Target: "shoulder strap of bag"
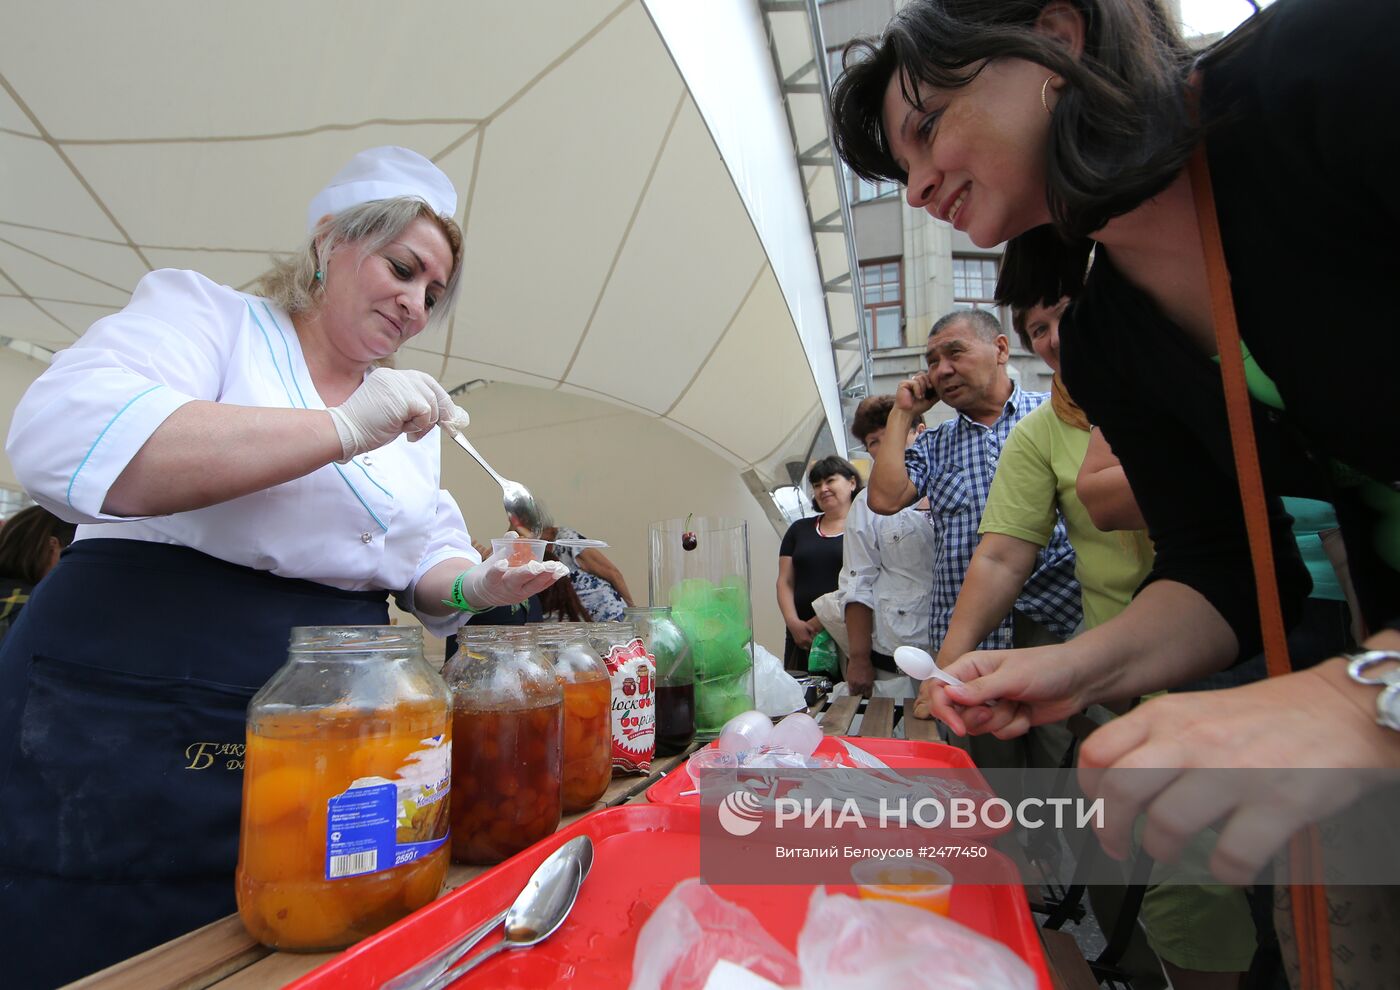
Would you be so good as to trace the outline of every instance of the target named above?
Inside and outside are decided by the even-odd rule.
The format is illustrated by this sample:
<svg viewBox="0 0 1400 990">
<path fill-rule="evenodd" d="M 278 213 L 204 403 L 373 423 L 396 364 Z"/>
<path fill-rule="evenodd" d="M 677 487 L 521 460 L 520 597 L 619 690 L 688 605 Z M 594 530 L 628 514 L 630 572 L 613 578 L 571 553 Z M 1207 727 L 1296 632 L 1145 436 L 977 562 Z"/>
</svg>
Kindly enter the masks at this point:
<svg viewBox="0 0 1400 990">
<path fill-rule="evenodd" d="M 1250 546 L 1268 674 L 1272 677 L 1292 672 L 1276 580 L 1268 516 L 1253 425 L 1241 343 L 1215 208 L 1204 142 L 1197 146 L 1189 166 L 1198 225 L 1206 264 L 1213 321 L 1222 374 L 1232 446 Z M 1303 990 L 1331 990 L 1333 983 L 1325 885 L 1292 884 L 1290 891 L 1300 960 Z M 1321 877 L 1321 845 L 1315 826 L 1294 837 L 1289 851 L 1292 876 Z"/>
</svg>

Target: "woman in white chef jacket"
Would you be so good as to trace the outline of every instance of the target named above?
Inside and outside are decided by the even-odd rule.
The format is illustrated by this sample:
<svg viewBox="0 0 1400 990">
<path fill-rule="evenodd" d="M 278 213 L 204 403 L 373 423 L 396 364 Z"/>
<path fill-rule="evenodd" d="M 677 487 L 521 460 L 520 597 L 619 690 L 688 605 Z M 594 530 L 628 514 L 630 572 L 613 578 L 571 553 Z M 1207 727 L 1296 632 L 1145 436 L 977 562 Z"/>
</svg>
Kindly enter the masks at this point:
<svg viewBox="0 0 1400 990">
<path fill-rule="evenodd" d="M 439 636 L 453 632 L 468 612 L 524 600 L 566 572 L 558 563 L 514 568 L 476 554 L 455 501 L 441 489 L 437 423 L 465 424 L 466 416 L 429 375 L 376 367 L 451 305 L 460 276 L 461 235 L 454 221 L 456 190 L 430 161 L 404 148 L 378 148 L 359 154 L 310 204 L 308 245 L 263 278 L 260 295 L 239 292 L 189 271 L 156 271 L 142 279 L 126 309 L 97 323 L 34 383 L 16 409 L 7 449 L 19 480 L 42 505 L 79 526 L 76 540 L 33 598 L 0 650 L 0 954 L 6 986 L 55 986 L 233 911 L 244 714 L 248 699 L 284 660 L 291 626 L 385 624 L 390 592 Z"/>
</svg>

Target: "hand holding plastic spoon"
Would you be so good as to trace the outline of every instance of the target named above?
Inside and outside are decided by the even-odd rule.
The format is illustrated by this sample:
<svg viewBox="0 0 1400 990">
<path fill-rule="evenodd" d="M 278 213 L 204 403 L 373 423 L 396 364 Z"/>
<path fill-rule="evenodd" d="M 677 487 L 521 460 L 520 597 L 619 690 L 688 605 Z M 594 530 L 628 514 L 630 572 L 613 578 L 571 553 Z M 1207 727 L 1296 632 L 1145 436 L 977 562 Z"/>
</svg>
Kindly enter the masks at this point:
<svg viewBox="0 0 1400 990">
<path fill-rule="evenodd" d="M 965 687 L 965 683 L 957 677 L 938 667 L 933 657 L 927 652 L 917 647 L 901 646 L 895 650 L 894 659 L 897 666 L 907 675 L 917 680 L 925 680 L 931 677 L 951 686 L 958 687 Z M 983 703 L 989 706 L 996 704 L 996 700 L 988 700 Z"/>
<path fill-rule="evenodd" d="M 1065 719 L 1099 698 L 1110 697 L 1111 688 L 1095 681 L 1078 661 L 1081 647 L 1068 643 L 1016 649 L 974 651 L 963 655 L 941 673 L 953 678 L 966 677 L 966 682 L 956 685 L 933 676 L 923 684 L 914 714 L 921 718 L 936 717 L 958 735 L 992 735 L 1005 740 L 1022 735 L 1032 727 Z"/>
<path fill-rule="evenodd" d="M 899 669 L 912 678 L 921 681 L 933 678 L 947 685 L 960 688 L 966 686 L 962 680 L 938 667 L 933 657 L 923 649 L 911 646 L 899 646 L 894 653 L 894 660 Z M 916 703 L 916 714 L 922 713 L 924 717 L 931 717 L 926 705 Z M 996 705 L 996 700 L 989 700 L 983 703 L 987 706 Z"/>
</svg>

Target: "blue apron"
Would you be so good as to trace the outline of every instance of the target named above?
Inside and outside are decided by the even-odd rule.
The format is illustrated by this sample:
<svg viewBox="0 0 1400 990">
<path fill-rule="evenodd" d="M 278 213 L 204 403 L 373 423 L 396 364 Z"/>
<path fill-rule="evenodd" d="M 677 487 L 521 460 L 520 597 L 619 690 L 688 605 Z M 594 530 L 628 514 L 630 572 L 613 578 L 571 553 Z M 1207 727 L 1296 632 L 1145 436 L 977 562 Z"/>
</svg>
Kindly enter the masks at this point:
<svg viewBox="0 0 1400 990">
<path fill-rule="evenodd" d="M 348 592 L 237 566 L 184 547 L 118 539 L 91 539 L 75 542 L 39 586 L 0 648 L 0 980 L 7 988 L 57 986 L 235 911 L 233 876 L 237 855 L 246 707 L 254 693 L 286 659 L 290 627 L 304 625 L 378 625 L 387 623 L 386 592 Z"/>
</svg>

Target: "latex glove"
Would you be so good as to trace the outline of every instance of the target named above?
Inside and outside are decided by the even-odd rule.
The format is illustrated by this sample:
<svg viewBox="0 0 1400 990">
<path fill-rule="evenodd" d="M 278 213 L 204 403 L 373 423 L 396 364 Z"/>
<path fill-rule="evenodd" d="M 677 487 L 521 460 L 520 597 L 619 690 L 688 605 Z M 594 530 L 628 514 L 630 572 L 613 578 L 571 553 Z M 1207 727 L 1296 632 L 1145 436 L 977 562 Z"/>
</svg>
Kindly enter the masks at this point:
<svg viewBox="0 0 1400 990">
<path fill-rule="evenodd" d="M 462 576 L 461 588 L 463 597 L 476 609 L 517 604 L 526 600 L 569 574 L 568 567 L 557 561 L 532 561 L 520 566 L 511 566 L 507 559 L 507 550 L 492 554 Z"/>
<path fill-rule="evenodd" d="M 445 429 L 459 433 L 465 433 L 470 423 L 470 417 L 466 410 L 454 404 L 451 408 L 451 413 L 449 417 L 439 419 L 439 425 Z"/>
<path fill-rule="evenodd" d="M 465 425 L 470 420 L 466 413 L 455 405 L 445 390 L 430 376 L 422 372 L 380 368 L 371 372 L 356 391 L 339 406 L 329 409 L 342 445 L 341 463 L 391 442 L 401 434 L 408 434 L 410 441 L 420 440 L 439 422 Z"/>
</svg>

